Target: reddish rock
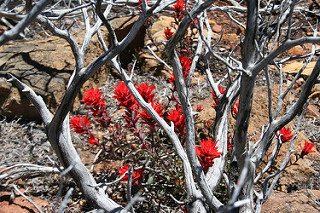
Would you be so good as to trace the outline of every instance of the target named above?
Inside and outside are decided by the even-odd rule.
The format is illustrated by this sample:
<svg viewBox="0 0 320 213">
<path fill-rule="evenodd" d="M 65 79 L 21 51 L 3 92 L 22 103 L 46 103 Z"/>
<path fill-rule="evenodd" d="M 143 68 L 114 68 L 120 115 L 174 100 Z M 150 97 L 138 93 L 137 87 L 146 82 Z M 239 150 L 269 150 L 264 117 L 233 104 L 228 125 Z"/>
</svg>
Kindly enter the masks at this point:
<svg viewBox="0 0 320 213">
<path fill-rule="evenodd" d="M 307 108 L 306 112 L 305 117 L 310 118 L 320 118 L 320 108 L 315 105 L 311 104 L 307 107 Z M 313 96 L 315 96 L 314 92 L 312 95 Z M 320 97 L 320 94 L 319 95 Z"/>
<path fill-rule="evenodd" d="M 317 91 L 313 92 L 310 96 L 310 98 L 320 98 L 320 91 Z"/>
<path fill-rule="evenodd" d="M 287 193 L 276 191 L 274 191 L 270 198 L 263 204 L 261 213 L 262 212 L 267 213 L 303 213 L 301 212 L 308 213 L 317 213 L 320 211 L 320 207 L 316 205 L 316 203 L 312 200 L 311 196 L 315 199 L 319 198 L 320 196 L 320 191 L 318 190 L 303 190 L 297 192 L 291 193 Z"/>
<path fill-rule="evenodd" d="M 210 19 L 212 20 L 209 20 L 209 23 L 213 32 L 218 33 L 220 33 L 222 30 L 222 26 L 217 24 L 214 20 Z"/>
<path fill-rule="evenodd" d="M 292 56 L 301 55 L 307 54 L 306 53 L 302 47 L 300 46 L 296 46 L 294 47 L 289 50 L 288 49 L 288 53 Z"/>
<path fill-rule="evenodd" d="M 5 191 L 0 191 L 0 212 L 3 213 L 24 213 L 28 212 L 33 213 L 38 212 L 36 208 L 28 201 L 23 197 L 20 195 L 16 193 L 16 196 L 13 202 L 10 199 L 11 192 Z M 48 210 L 49 204 L 47 201 L 37 198 L 29 196 L 28 197 L 32 199 L 35 204 L 41 209 L 44 210 L 42 211 Z"/>
<path fill-rule="evenodd" d="M 8 29 L 6 27 L 2 26 L 0 26 L 0 35 L 1 35 Z"/>
<path fill-rule="evenodd" d="M 226 40 L 230 42 L 237 42 L 239 40 L 239 36 L 236 34 L 233 33 L 229 34 L 224 34 L 222 37 L 223 40 Z"/>
<path fill-rule="evenodd" d="M 14 86 L 3 77 L 8 73 L 11 73 L 24 83 L 33 88 L 35 92 L 43 98 L 47 106 L 51 111 L 55 111 L 59 105 L 64 95 L 66 86 L 75 64 L 74 57 L 68 44 L 65 40 L 55 37 L 50 37 L 29 41 L 19 41 L 11 42 L 0 47 L 0 65 L 2 68 L 0 72 L 0 113 L 9 118 L 16 118 L 21 117 L 26 120 L 41 120 L 40 116 L 36 109 L 22 93 Z M 79 100 L 84 91 L 93 86 L 104 84 L 107 77 L 110 71 L 110 65 L 103 65 L 83 86 L 74 104 L 74 109 L 78 108 L 80 103 Z M 137 18 L 124 18 L 114 19 L 112 23 L 120 41 L 125 35 L 133 25 Z M 137 36 L 138 42 L 135 39 L 128 47 L 120 57 L 125 67 L 131 60 L 130 58 L 137 49 L 144 46 L 144 33 L 143 30 Z M 88 48 L 85 63 L 86 65 L 104 52 L 98 40 L 97 36 L 92 38 L 91 44 Z M 84 32 L 75 32 L 74 36 L 80 44 L 84 36 Z M 106 29 L 102 27 L 102 36 L 107 37 Z"/>
<path fill-rule="evenodd" d="M 303 66 L 304 64 L 304 62 L 294 61 L 296 62 L 289 63 L 284 66 L 282 71 L 285 73 L 287 73 L 291 74 L 296 75 Z M 315 66 L 316 62 L 315 61 L 311 61 L 306 67 L 301 74 L 303 76 L 308 77 L 312 73 L 313 69 Z"/>
</svg>

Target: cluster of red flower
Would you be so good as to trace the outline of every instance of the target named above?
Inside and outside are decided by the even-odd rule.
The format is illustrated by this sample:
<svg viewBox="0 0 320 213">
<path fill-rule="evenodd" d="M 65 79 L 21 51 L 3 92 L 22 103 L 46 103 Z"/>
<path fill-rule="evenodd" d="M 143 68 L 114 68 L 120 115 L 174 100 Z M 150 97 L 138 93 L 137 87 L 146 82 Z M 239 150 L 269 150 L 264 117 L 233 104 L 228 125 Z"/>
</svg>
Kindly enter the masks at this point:
<svg viewBox="0 0 320 213">
<path fill-rule="evenodd" d="M 212 161 L 216 158 L 220 157 L 221 153 L 222 152 L 218 152 L 218 147 L 216 147 L 216 142 L 212 142 L 212 139 L 210 138 L 207 140 L 201 140 L 200 143 L 200 147 L 198 146 L 196 146 L 196 153 L 199 157 L 200 162 L 205 172 L 206 171 L 207 171 L 209 167 L 210 167 L 215 163 Z"/>
<path fill-rule="evenodd" d="M 132 132 L 142 138 L 141 129 L 137 130 L 138 119 L 142 119 L 140 124 L 145 124 L 149 126 L 151 132 L 156 130 L 156 121 L 143 109 L 139 110 L 140 106 L 127 87 L 124 82 L 120 81 L 118 85 L 114 87 L 114 97 L 119 103 L 117 108 L 124 107 L 126 112 L 123 116 L 126 122 L 126 127 L 133 130 Z M 82 102 L 91 110 L 93 116 L 98 118 L 97 121 L 103 128 L 108 128 L 110 124 L 111 118 L 108 114 L 104 98 L 98 88 L 94 89 L 93 87 L 85 92 Z M 204 170 L 207 171 L 214 163 L 214 158 L 219 158 L 222 153 L 218 151 L 217 143 L 210 138 L 209 139 L 200 141 L 200 146 L 195 147 L 199 160 Z M 90 128 L 91 122 L 88 118 L 88 114 L 85 116 L 74 116 L 71 120 L 71 128 L 77 133 L 88 136 L 88 142 L 93 145 L 100 145 L 99 140 L 95 138 Z M 174 124 L 175 131 L 181 139 L 186 134 L 185 123 L 185 117 L 182 109 L 177 99 L 172 99 L 176 101 L 175 108 L 167 113 L 166 120 Z M 164 116 L 163 111 L 165 107 L 156 99 L 154 91 L 155 86 L 144 83 L 136 86 L 137 90 L 145 101 L 150 104 L 160 117 Z M 188 78 L 192 61 L 189 57 L 191 50 L 187 51 L 188 44 L 180 50 L 179 60 L 181 64 L 184 81 Z M 175 12 L 175 20 L 177 24 L 184 18 L 182 13 L 185 8 L 185 1 L 179 0 L 171 7 Z M 279 132 L 281 141 L 284 142 L 291 140 L 293 136 L 289 128 L 283 127 Z M 133 170 L 132 177 L 132 183 L 140 184 L 143 176 L 143 169 Z M 309 153 L 316 152 L 311 149 L 315 145 L 306 141 L 304 147 L 300 146 L 302 150 L 299 156 L 302 158 Z M 174 34 L 168 26 L 164 31 L 165 37 L 168 41 Z M 123 167 L 118 169 L 120 177 L 130 169 L 128 165 L 124 163 Z M 212 90 L 213 106 L 216 109 L 219 103 L 216 95 Z M 236 102 L 233 108 L 233 114 L 237 117 L 240 102 Z M 174 72 L 169 80 L 175 89 L 175 77 Z M 220 94 L 224 94 L 226 90 L 220 84 L 218 87 Z M 228 149 L 232 149 L 232 144 L 230 144 L 230 137 L 228 137 Z M 121 181 L 128 181 L 128 174 L 126 174 Z M 204 125 L 208 128 L 212 127 L 212 123 L 208 123 Z M 197 111 L 203 110 L 202 106 L 197 106 Z M 190 39 L 187 39 L 187 44 L 191 43 Z M 145 143 L 141 147 L 147 147 Z M 140 5 L 142 0 L 139 0 Z"/>
<path fill-rule="evenodd" d="M 105 128 L 109 126 L 111 118 L 108 115 L 104 98 L 102 98 L 102 92 L 100 92 L 98 88 L 94 89 L 92 86 L 92 88 L 86 91 L 83 98 L 82 102 L 83 102 L 88 106 L 89 106 L 92 112 L 92 116 L 97 117 L 98 117 L 98 121 L 101 126 Z M 72 118 L 70 122 L 71 124 L 71 128 L 72 128 L 74 132 L 81 134 L 88 135 L 88 142 L 93 145 L 99 145 L 99 140 L 95 138 L 95 137 L 89 127 L 90 127 L 91 121 L 88 120 L 88 114 L 85 116 L 79 115 Z"/>
<path fill-rule="evenodd" d="M 216 109 L 218 105 L 218 99 L 215 93 L 214 92 L 213 90 L 212 92 L 212 97 L 214 101 L 215 102 L 211 105 Z M 225 88 L 224 88 L 220 85 L 219 84 L 218 89 L 221 94 L 224 94 L 225 92 Z"/>
<path fill-rule="evenodd" d="M 305 143 L 303 148 L 301 144 L 300 143 L 300 147 L 302 150 L 300 156 L 302 158 L 306 155 L 310 153 L 312 153 L 317 152 L 311 149 L 314 147 L 314 144 L 305 140 Z"/>
<path fill-rule="evenodd" d="M 136 172 L 133 168 L 132 179 L 132 184 L 140 184 L 141 182 L 141 180 L 143 176 L 143 170 L 141 169 L 137 169 Z M 125 174 L 129 169 L 130 167 L 126 164 L 125 163 L 123 167 L 118 169 L 119 173 L 119 176 L 121 176 Z M 128 181 L 128 179 L 129 175 L 127 174 L 120 180 L 123 181 Z"/>
<path fill-rule="evenodd" d="M 282 142 L 286 142 L 292 139 L 293 137 L 293 133 L 292 135 L 293 130 L 290 131 L 290 128 L 283 127 L 283 128 L 279 130 L 280 138 Z M 316 152 L 311 149 L 314 147 L 314 144 L 305 140 L 304 148 L 300 143 L 301 152 L 298 156 L 303 159 L 304 156 L 310 153 Z"/>
<path fill-rule="evenodd" d="M 185 56 L 179 56 L 180 61 L 182 68 L 182 72 L 184 80 L 186 81 L 189 73 L 192 61 L 187 57 Z M 172 76 L 168 81 L 173 84 L 173 85 L 175 89 L 175 77 L 174 72 L 172 72 Z"/>
<path fill-rule="evenodd" d="M 283 128 L 279 130 L 280 138 L 282 142 L 285 142 L 291 140 L 293 136 L 292 131 L 292 129 L 290 132 L 290 128 L 283 127 Z"/>
</svg>

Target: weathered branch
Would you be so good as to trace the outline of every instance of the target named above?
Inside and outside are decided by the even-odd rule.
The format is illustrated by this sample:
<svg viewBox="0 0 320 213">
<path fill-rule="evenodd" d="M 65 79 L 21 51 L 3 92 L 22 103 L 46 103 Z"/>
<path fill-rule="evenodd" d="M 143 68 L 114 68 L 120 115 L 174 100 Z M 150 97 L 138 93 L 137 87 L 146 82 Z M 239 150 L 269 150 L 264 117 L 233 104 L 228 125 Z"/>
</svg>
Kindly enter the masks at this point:
<svg viewBox="0 0 320 213">
<path fill-rule="evenodd" d="M 6 31 L 1 35 L 0 36 L 0 45 L 2 45 L 8 41 L 13 39 L 21 33 L 29 24 L 35 20 L 35 19 L 51 1 L 52 0 L 40 0 L 32 9 L 28 14 L 28 15 L 23 18 L 15 27 L 8 31 Z"/>
</svg>

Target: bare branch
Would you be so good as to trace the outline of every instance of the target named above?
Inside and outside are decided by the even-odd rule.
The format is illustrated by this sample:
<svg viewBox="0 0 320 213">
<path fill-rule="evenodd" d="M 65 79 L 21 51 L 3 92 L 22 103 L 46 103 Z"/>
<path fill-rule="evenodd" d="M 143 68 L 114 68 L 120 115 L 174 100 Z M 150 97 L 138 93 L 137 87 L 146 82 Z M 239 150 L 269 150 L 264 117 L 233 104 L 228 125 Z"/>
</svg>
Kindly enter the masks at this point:
<svg viewBox="0 0 320 213">
<path fill-rule="evenodd" d="M 67 192 L 60 206 L 58 213 L 63 213 L 65 208 L 66 208 L 68 204 L 68 200 L 70 196 L 71 196 L 74 189 L 74 188 L 71 187 Z"/>
<path fill-rule="evenodd" d="M 10 74 L 8 74 L 8 78 L 7 76 L 8 81 L 13 83 L 16 87 L 22 91 L 34 105 L 39 112 L 43 121 L 45 123 L 45 127 L 46 126 L 50 123 L 52 118 L 51 114 L 41 96 L 37 95 L 32 89 L 25 84 L 18 80 L 17 78 Z"/>
<path fill-rule="evenodd" d="M 28 197 L 23 193 L 19 190 L 17 186 L 13 184 L 13 185 L 10 186 L 21 195 L 35 207 L 39 212 L 39 213 L 43 213 L 43 211 L 35 204 L 33 200 Z"/>
<path fill-rule="evenodd" d="M 1 35 L 0 36 L 0 45 L 2 45 L 8 41 L 13 39 L 21 33 L 29 24 L 35 20 L 35 19 L 51 1 L 52 0 L 40 0 L 32 9 L 28 14 L 28 15 L 23 18 L 15 27 L 8 31 L 6 31 Z"/>
</svg>

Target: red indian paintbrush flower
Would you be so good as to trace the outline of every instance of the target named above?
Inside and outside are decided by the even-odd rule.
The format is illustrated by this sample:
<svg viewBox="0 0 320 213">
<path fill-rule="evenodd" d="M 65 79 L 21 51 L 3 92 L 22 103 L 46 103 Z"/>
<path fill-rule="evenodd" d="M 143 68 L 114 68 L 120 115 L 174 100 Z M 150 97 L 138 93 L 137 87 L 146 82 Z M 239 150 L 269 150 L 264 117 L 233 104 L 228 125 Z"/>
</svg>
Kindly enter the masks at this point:
<svg viewBox="0 0 320 213">
<path fill-rule="evenodd" d="M 138 111 L 139 114 L 144 121 L 140 122 L 146 124 L 148 124 L 149 125 L 151 129 L 155 129 L 153 128 L 156 126 L 156 122 L 143 108 L 143 111 Z M 164 108 L 160 103 L 158 104 L 153 103 L 155 102 L 151 102 L 151 105 L 156 112 L 157 112 L 160 117 L 164 116 L 163 115 L 163 112 L 162 112 Z"/>
<path fill-rule="evenodd" d="M 291 140 L 293 136 L 292 132 L 293 130 L 290 131 L 290 128 L 287 128 L 283 127 L 283 128 L 279 130 L 279 134 L 281 135 L 280 137 L 282 142 L 285 142 Z"/>
<path fill-rule="evenodd" d="M 82 116 L 78 115 L 78 116 L 79 117 L 75 116 L 70 120 L 70 127 L 75 130 L 73 130 L 71 131 L 81 134 L 88 134 L 90 133 L 89 128 L 91 121 L 89 121 L 87 116 Z"/>
<path fill-rule="evenodd" d="M 185 80 L 189 73 L 191 64 L 192 62 L 192 60 L 189 60 L 191 59 L 185 56 L 179 56 L 180 61 L 184 75 Z"/>
<path fill-rule="evenodd" d="M 95 138 L 93 134 L 90 134 L 89 139 L 88 137 L 88 142 L 92 145 L 99 145 L 99 141 Z"/>
<path fill-rule="evenodd" d="M 314 145 L 313 143 L 309 143 L 306 139 L 305 142 L 303 149 L 301 143 L 300 146 L 302 150 L 300 156 L 302 158 L 306 155 L 310 153 L 312 153 L 317 152 L 311 149 L 315 146 Z"/>
<path fill-rule="evenodd" d="M 204 109 L 203 108 L 201 105 L 197 105 L 197 111 L 200 112 Z"/>
<path fill-rule="evenodd" d="M 211 138 L 207 140 L 201 140 L 200 142 L 200 146 L 202 147 L 197 146 L 195 147 L 196 149 L 196 154 L 199 156 L 200 162 L 202 165 L 205 171 L 210 167 L 212 166 L 214 162 L 213 163 L 214 158 L 216 158 L 220 157 L 221 153 L 222 152 L 218 152 L 218 147 L 216 147 L 216 142 L 212 142 L 212 140 Z"/>
<path fill-rule="evenodd" d="M 138 3 L 141 4 L 142 4 L 142 0 L 138 0 Z M 146 0 L 146 3 L 150 2 L 148 1 L 150 0 Z"/>
<path fill-rule="evenodd" d="M 140 94 L 144 99 L 145 101 L 149 103 L 155 101 L 154 96 L 155 98 L 155 93 L 152 93 L 155 88 L 155 86 L 151 85 L 150 85 L 147 83 L 142 83 L 142 84 L 137 86 L 137 89 Z"/>
<path fill-rule="evenodd" d="M 118 107 L 124 106 L 125 108 L 133 110 L 138 108 L 138 105 L 132 95 L 123 81 L 120 81 L 118 85 L 116 86 L 114 86 L 115 91 L 113 92 L 114 94 L 115 95 L 111 98 L 116 98 L 120 104 L 119 105 Z"/>
<path fill-rule="evenodd" d="M 239 105 L 239 101 L 237 101 L 234 106 L 233 108 L 233 112 L 236 117 L 238 114 Z"/>
<path fill-rule="evenodd" d="M 185 117 L 178 103 L 177 102 L 176 107 L 175 105 L 176 109 L 168 112 L 167 120 L 168 118 L 168 120 L 173 122 L 175 126 L 176 131 L 180 134 L 184 134 L 185 132 Z"/>
<path fill-rule="evenodd" d="M 182 68 L 182 72 L 184 80 L 186 81 L 189 73 L 192 61 L 187 57 L 185 56 L 179 56 L 180 61 Z M 173 71 L 172 76 L 169 80 L 169 82 L 174 84 L 175 82 L 175 76 Z"/>
<path fill-rule="evenodd" d="M 214 102 L 212 106 L 215 108 L 218 106 L 218 98 L 217 98 L 215 93 L 212 91 L 212 97 L 214 101 Z M 220 85 L 219 84 L 218 89 L 221 94 L 224 94 L 225 93 L 225 89 Z"/>
<path fill-rule="evenodd" d="M 170 40 L 173 35 L 173 31 L 172 33 L 171 30 L 168 26 L 164 32 L 165 36 L 165 38 L 168 40 Z"/>
<path fill-rule="evenodd" d="M 204 124 L 206 128 L 210 128 L 213 124 L 213 122 L 211 121 L 206 121 L 208 122 L 204 122 L 206 123 Z"/>
<path fill-rule="evenodd" d="M 143 170 L 141 169 L 136 170 L 136 172 L 133 168 L 132 180 L 132 184 L 136 183 L 139 184 L 143 175 Z M 118 169 L 119 173 L 120 177 L 121 176 L 130 169 L 129 168 L 129 167 L 126 163 L 123 167 Z M 128 177 L 129 177 L 127 173 L 121 180 L 122 181 L 128 181 Z"/>
<path fill-rule="evenodd" d="M 95 90 L 92 86 L 92 88 L 86 91 L 85 93 L 82 101 L 87 105 L 85 106 L 92 106 L 91 110 L 92 110 L 94 116 L 98 115 L 99 113 L 103 112 L 106 106 L 105 101 L 104 103 L 104 98 L 101 97 L 103 93 L 101 93 L 97 86 Z"/>
<path fill-rule="evenodd" d="M 178 0 L 171 8 L 175 11 L 177 15 L 181 15 L 179 14 L 184 10 L 185 6 L 185 4 L 183 0 Z"/>
</svg>

